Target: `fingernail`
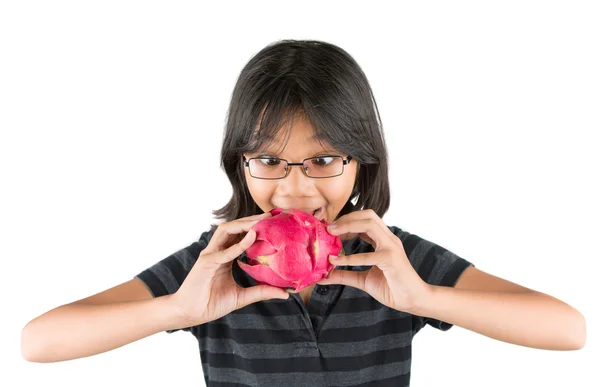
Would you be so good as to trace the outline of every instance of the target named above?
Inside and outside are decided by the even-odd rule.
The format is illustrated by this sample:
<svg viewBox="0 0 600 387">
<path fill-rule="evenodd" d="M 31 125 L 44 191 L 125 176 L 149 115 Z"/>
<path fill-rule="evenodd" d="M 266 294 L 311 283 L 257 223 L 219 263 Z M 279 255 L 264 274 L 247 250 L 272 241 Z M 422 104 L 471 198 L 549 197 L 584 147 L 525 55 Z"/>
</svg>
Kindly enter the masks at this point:
<svg viewBox="0 0 600 387">
<path fill-rule="evenodd" d="M 331 229 L 336 228 L 337 226 L 337 224 L 335 223 L 333 223 L 329 225 L 328 228 Z"/>
<path fill-rule="evenodd" d="M 330 259 L 335 259 L 340 258 L 338 256 L 334 255 L 329 255 Z"/>
</svg>

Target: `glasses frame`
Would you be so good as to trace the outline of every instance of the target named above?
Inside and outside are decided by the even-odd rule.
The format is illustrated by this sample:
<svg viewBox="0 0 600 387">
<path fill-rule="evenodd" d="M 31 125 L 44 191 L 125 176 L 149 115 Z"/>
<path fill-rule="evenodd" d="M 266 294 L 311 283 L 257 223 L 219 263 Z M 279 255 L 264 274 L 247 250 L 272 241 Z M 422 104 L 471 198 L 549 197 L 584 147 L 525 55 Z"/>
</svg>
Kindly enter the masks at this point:
<svg viewBox="0 0 600 387">
<path fill-rule="evenodd" d="M 301 169 L 306 177 L 314 179 L 323 179 L 336 177 L 342 175 L 345 170 L 345 166 L 354 158 L 351 156 L 347 156 L 345 159 L 343 156 L 335 155 L 322 155 L 304 159 L 302 162 L 296 163 L 292 163 L 285 159 L 280 158 L 276 157 L 254 157 L 247 159 L 243 155 L 243 165 L 248 168 L 249 173 L 251 177 L 258 179 L 267 180 L 277 180 L 281 179 L 286 178 L 291 170 L 290 166 L 304 166 L 304 163 L 308 160 L 316 159 L 326 157 L 335 157 L 342 158 L 342 169 L 341 173 L 332 176 L 320 177 L 309 176 L 307 173 L 305 168 L 301 168 Z M 277 159 L 281 161 L 286 162 L 285 175 L 281 177 L 269 178 L 257 177 L 252 174 L 250 170 L 250 161 L 256 159 Z"/>
</svg>

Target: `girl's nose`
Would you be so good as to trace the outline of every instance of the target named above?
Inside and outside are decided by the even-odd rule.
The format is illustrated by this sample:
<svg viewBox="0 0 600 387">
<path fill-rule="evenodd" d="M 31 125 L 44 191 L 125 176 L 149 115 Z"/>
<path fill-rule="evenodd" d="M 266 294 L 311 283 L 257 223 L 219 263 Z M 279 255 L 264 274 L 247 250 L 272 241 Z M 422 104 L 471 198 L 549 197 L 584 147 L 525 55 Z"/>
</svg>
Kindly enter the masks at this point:
<svg viewBox="0 0 600 387">
<path fill-rule="evenodd" d="M 300 166 L 288 166 L 289 169 L 288 174 L 286 177 L 280 180 L 281 184 L 285 187 L 287 194 L 294 196 L 300 196 L 306 193 L 311 189 L 312 183 L 311 179 L 304 173 L 303 166 L 299 165 Z"/>
</svg>

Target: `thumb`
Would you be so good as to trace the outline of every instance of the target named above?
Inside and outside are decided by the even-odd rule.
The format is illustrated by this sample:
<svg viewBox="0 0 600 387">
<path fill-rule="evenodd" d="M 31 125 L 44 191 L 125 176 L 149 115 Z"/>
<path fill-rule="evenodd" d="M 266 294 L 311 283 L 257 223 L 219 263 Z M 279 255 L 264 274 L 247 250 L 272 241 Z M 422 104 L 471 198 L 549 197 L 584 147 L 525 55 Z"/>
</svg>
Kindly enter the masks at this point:
<svg viewBox="0 0 600 387">
<path fill-rule="evenodd" d="M 238 298 L 238 302 L 237 309 L 244 307 L 252 303 L 256 302 L 275 298 L 284 299 L 289 299 L 289 293 L 282 289 L 275 287 L 267 285 L 257 285 L 247 288 L 241 289 Z"/>
<path fill-rule="evenodd" d="M 361 271 L 339 270 L 333 270 L 328 278 L 324 278 L 317 282 L 319 285 L 334 284 L 339 284 L 354 287 L 365 291 L 365 281 L 368 271 Z"/>
</svg>

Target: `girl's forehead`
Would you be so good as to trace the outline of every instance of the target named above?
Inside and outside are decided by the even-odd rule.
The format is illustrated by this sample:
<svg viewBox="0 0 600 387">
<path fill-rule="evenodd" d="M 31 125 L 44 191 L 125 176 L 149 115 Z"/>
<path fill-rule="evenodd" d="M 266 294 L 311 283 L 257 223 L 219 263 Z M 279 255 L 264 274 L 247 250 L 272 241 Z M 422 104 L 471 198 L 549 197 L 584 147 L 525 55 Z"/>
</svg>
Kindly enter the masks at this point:
<svg viewBox="0 0 600 387">
<path fill-rule="evenodd" d="M 314 153 L 325 152 L 338 152 L 324 140 L 319 141 L 318 137 L 311 136 L 303 137 L 293 136 L 286 140 L 274 140 L 271 142 L 263 144 L 260 148 L 261 151 L 268 152 L 276 155 L 282 157 L 287 155 L 292 156 L 300 156 L 311 157 Z"/>
<path fill-rule="evenodd" d="M 259 149 L 279 153 L 286 153 L 293 150 L 304 151 L 308 152 L 315 151 L 332 150 L 330 145 L 322 136 L 322 134 L 317 132 L 313 126 L 308 120 L 297 117 L 293 121 L 281 126 L 275 131 L 261 133 L 260 126 L 255 129 L 255 139 L 260 142 Z"/>
<path fill-rule="evenodd" d="M 290 159 L 297 159 L 311 157 L 321 153 L 340 153 L 326 139 L 322 130 L 317 130 L 310 119 L 304 114 L 302 110 L 298 110 L 294 112 L 289 111 L 284 114 L 274 114 L 260 117 L 256 123 L 251 141 L 251 145 L 247 148 L 249 154 L 253 154 L 267 153 L 278 157 Z"/>
</svg>

